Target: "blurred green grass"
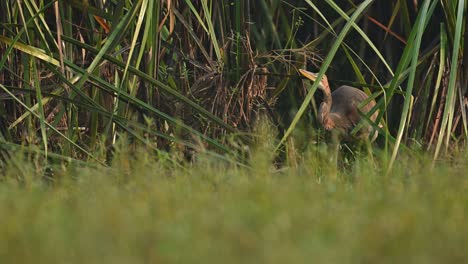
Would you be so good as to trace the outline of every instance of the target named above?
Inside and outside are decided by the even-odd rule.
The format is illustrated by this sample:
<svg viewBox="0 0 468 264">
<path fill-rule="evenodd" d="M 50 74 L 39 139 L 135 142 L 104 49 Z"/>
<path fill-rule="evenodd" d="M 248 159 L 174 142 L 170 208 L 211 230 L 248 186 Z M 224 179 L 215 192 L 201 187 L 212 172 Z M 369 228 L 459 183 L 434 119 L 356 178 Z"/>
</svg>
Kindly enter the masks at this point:
<svg viewBox="0 0 468 264">
<path fill-rule="evenodd" d="M 156 160 L 150 152 L 139 150 L 133 152 L 119 150 L 110 168 L 87 168 L 69 167 L 56 169 L 52 180 L 45 180 L 40 161 L 22 162 L 9 162 L 0 183 L 0 263 L 262 263 L 465 263 L 468 259 L 466 248 L 468 241 L 468 199 L 467 154 L 462 152 L 430 169 L 431 159 L 423 155 L 402 155 L 389 175 L 385 177 L 378 158 L 373 164 L 365 157 L 357 158 L 350 169 L 345 171 L 333 169 L 327 161 L 328 153 L 320 147 L 313 146 L 298 158 L 297 165 L 279 170 L 272 166 L 271 144 L 265 141 L 251 155 L 252 168 L 240 168 L 200 155 L 197 161 L 178 169 Z"/>
</svg>

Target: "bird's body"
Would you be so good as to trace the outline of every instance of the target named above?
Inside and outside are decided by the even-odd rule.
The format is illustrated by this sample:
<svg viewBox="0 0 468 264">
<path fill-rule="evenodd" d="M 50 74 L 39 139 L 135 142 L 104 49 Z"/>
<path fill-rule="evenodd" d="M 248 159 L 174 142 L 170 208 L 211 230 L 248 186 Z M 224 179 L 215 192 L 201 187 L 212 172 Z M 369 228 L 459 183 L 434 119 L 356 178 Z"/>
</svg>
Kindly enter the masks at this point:
<svg viewBox="0 0 468 264">
<path fill-rule="evenodd" d="M 374 132 L 371 139 L 372 140 L 376 139 L 377 134 L 369 124 L 364 125 L 355 135 L 351 136 L 351 132 L 355 126 L 359 124 L 363 118 L 360 113 L 361 112 L 367 114 L 376 104 L 374 100 L 370 100 L 367 104 L 360 106 L 364 101 L 368 100 L 367 94 L 356 88 L 349 86 L 342 86 L 331 93 L 327 78 L 324 74 L 319 87 L 324 94 L 324 99 L 320 106 L 318 115 L 319 121 L 326 130 L 331 131 L 331 130 L 338 131 L 345 138 L 350 138 L 363 139 L 368 138 L 371 133 Z M 301 74 L 315 82 L 316 74 L 304 70 L 300 70 Z M 370 120 L 375 121 L 379 112 L 377 111 L 370 116 Z"/>
<path fill-rule="evenodd" d="M 332 102 L 330 110 L 328 114 L 325 113 L 327 107 L 325 102 L 322 103 L 319 110 L 319 116 L 323 117 L 321 123 L 326 130 L 338 129 L 345 135 L 349 135 L 353 128 L 360 122 L 362 118 L 358 110 L 359 105 L 364 101 L 368 99 L 368 96 L 362 91 L 356 88 L 348 86 L 340 86 L 338 89 L 331 93 Z M 355 137 L 362 139 L 369 136 L 372 131 L 372 127 L 368 125 L 359 130 Z M 363 113 L 368 113 L 375 105 L 375 101 L 373 100 L 359 109 Z M 377 118 L 378 112 L 375 112 L 370 118 L 373 122 Z"/>
</svg>

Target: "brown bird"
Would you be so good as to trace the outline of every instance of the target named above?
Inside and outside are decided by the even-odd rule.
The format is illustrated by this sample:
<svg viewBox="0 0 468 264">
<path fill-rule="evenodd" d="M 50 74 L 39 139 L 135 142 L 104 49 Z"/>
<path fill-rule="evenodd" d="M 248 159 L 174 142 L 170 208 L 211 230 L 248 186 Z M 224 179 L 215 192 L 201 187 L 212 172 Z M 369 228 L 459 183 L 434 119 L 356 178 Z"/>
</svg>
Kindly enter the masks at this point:
<svg viewBox="0 0 468 264">
<path fill-rule="evenodd" d="M 324 99 L 320 106 L 318 116 L 319 121 L 327 131 L 337 131 L 346 139 L 360 139 L 360 140 L 368 138 L 371 133 L 374 132 L 370 141 L 374 141 L 378 134 L 369 123 L 365 124 L 353 137 L 350 133 L 353 129 L 362 119 L 359 110 L 363 113 L 368 113 L 376 104 L 374 100 L 369 101 L 367 104 L 358 109 L 359 105 L 368 98 L 367 94 L 356 88 L 349 86 L 342 86 L 332 92 L 331 92 L 326 75 L 324 75 L 318 87 L 324 93 Z M 300 69 L 299 72 L 308 79 L 315 81 L 317 77 L 317 74 L 304 70 Z M 378 110 L 369 118 L 373 121 L 377 120 Z"/>
</svg>

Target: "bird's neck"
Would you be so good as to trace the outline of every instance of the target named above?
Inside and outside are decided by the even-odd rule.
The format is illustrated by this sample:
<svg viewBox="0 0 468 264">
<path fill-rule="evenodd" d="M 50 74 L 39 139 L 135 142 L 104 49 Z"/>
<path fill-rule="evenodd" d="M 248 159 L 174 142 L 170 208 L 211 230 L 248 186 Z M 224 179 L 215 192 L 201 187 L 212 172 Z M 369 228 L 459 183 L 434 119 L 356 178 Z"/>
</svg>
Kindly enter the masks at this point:
<svg viewBox="0 0 468 264">
<path fill-rule="evenodd" d="M 321 107 L 321 117 L 322 125 L 328 130 L 332 129 L 334 126 L 334 122 L 330 118 L 330 112 L 332 105 L 332 98 L 331 93 L 329 89 L 323 89 L 324 96 L 323 101 Z"/>
<path fill-rule="evenodd" d="M 323 107 L 323 113 L 326 115 L 323 115 L 328 117 L 328 115 L 330 112 L 331 107 L 333 102 L 332 103 L 332 98 L 330 90 L 328 87 L 322 87 L 323 96 L 323 103 L 322 101 Z"/>
<path fill-rule="evenodd" d="M 332 105 L 332 98 L 331 93 L 329 89 L 323 89 L 324 95 L 323 102 L 327 105 L 330 109 Z M 328 110 L 330 110 L 329 108 Z"/>
</svg>

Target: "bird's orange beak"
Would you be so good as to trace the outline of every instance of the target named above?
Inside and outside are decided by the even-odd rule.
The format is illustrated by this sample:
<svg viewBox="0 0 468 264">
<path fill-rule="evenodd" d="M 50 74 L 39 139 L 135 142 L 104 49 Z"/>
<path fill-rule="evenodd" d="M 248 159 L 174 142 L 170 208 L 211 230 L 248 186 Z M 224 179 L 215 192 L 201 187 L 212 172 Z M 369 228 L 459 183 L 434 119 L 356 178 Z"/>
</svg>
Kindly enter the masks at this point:
<svg viewBox="0 0 468 264">
<path fill-rule="evenodd" d="M 317 74 L 307 71 L 308 70 L 299 69 L 299 72 L 305 77 L 313 81 L 315 81 L 317 77 Z"/>
</svg>

